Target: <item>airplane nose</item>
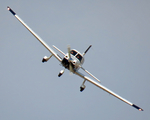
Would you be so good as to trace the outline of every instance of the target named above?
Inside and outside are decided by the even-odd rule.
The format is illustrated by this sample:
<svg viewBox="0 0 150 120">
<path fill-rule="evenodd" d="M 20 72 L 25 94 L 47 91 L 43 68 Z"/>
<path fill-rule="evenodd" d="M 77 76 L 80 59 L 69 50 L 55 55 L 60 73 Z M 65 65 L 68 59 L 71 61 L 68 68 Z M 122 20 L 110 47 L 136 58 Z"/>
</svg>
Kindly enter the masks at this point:
<svg viewBox="0 0 150 120">
<path fill-rule="evenodd" d="M 74 59 L 72 63 L 75 65 L 77 61 L 75 60 Z"/>
</svg>

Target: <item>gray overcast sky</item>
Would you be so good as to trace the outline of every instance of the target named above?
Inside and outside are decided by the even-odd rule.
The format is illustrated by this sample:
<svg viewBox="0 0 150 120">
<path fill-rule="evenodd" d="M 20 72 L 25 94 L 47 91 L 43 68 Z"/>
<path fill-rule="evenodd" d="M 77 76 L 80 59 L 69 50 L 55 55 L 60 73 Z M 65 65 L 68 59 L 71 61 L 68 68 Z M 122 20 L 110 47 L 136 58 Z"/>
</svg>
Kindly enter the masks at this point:
<svg viewBox="0 0 150 120">
<path fill-rule="evenodd" d="M 91 120 L 101 119 L 104 120 L 146 120 L 150 119 L 150 49 L 150 0 L 121 0 L 76 0 L 72 1 L 66 0 L 44 0 L 40 1 L 34 0 L 3 0 L 0 5 L 0 13 L 1 17 L 0 22 L 0 54 L 1 58 L 0 67 L 0 119 L 3 120 L 84 120 L 82 119 Z M 90 44 L 94 45 L 86 55 L 85 62 L 83 66 L 98 78 L 100 79 L 103 85 L 130 101 L 143 108 L 143 113 L 126 104 L 86 81 L 86 89 L 82 93 L 78 90 L 83 81 L 84 80 L 77 76 L 68 74 L 70 72 L 66 70 L 63 76 L 60 78 L 56 77 L 62 68 L 57 60 L 53 56 L 48 62 L 43 64 L 41 61 L 44 56 L 50 54 L 17 20 L 11 13 L 7 11 L 7 6 L 9 6 L 50 46 L 54 45 L 61 49 L 62 51 L 67 52 L 67 44 L 83 53 Z"/>
</svg>

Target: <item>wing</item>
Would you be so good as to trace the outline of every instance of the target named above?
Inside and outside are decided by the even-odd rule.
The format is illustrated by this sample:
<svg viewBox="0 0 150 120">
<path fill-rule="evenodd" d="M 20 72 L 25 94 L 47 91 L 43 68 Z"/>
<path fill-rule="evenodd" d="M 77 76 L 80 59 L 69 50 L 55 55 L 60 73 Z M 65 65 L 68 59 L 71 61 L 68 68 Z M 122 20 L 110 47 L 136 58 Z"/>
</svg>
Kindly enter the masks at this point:
<svg viewBox="0 0 150 120">
<path fill-rule="evenodd" d="M 40 42 L 46 49 L 47 47 L 47 51 L 48 49 L 50 53 L 56 58 L 57 58 L 57 60 L 61 62 L 62 60 L 49 46 L 35 33 L 22 19 L 17 15 L 16 14 L 16 13 L 9 7 L 6 8 L 17 18 L 17 19 L 26 29 L 27 27 L 27 30 Z"/>
<path fill-rule="evenodd" d="M 84 69 L 84 68 L 80 66 L 80 68 L 90 75 L 92 77 L 99 82 L 101 81 L 98 79 L 88 71 Z"/>
<path fill-rule="evenodd" d="M 79 76 L 85 80 L 86 80 L 98 87 L 112 95 L 117 98 L 130 105 L 131 106 L 132 106 L 140 111 L 143 111 L 143 109 L 134 104 L 123 98 L 117 94 L 110 90 L 104 86 L 96 82 L 88 77 L 77 71 L 74 73 Z"/>
</svg>

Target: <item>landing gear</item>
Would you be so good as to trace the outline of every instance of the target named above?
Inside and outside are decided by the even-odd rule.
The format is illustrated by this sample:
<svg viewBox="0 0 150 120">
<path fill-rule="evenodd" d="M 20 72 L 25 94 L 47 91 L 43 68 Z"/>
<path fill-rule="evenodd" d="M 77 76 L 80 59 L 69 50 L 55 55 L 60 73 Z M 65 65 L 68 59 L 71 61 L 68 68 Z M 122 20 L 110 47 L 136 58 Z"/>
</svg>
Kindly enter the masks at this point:
<svg viewBox="0 0 150 120">
<path fill-rule="evenodd" d="M 80 92 L 82 92 L 85 88 L 86 86 L 84 84 L 86 80 L 85 79 L 80 87 Z"/>
<path fill-rule="evenodd" d="M 63 70 L 61 70 L 58 75 L 59 78 L 63 73 L 64 73 L 65 69 Z"/>
<path fill-rule="evenodd" d="M 43 63 L 48 61 L 53 55 L 49 56 L 51 57 L 44 56 L 42 60 Z"/>
<path fill-rule="evenodd" d="M 82 92 L 85 88 L 87 86 L 83 85 L 81 86 L 80 87 L 80 92 Z"/>
<path fill-rule="evenodd" d="M 45 56 L 42 60 L 43 63 L 46 62 L 48 61 L 46 59 L 49 57 Z"/>
</svg>

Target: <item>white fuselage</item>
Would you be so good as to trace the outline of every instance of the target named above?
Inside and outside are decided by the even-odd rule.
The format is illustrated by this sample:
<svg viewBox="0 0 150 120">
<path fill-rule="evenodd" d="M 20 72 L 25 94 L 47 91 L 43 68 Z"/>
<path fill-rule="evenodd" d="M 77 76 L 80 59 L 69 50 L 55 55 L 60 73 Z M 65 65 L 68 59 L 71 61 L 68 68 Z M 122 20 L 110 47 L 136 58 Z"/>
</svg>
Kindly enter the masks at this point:
<svg viewBox="0 0 150 120">
<path fill-rule="evenodd" d="M 82 65 L 84 63 L 84 59 L 83 55 L 79 52 L 77 50 L 73 49 L 72 51 L 71 49 L 71 59 L 70 57 L 71 64 L 75 71 L 79 69 Z M 63 59 L 61 63 L 62 63 L 62 64 L 65 68 L 69 69 L 69 55 L 67 52 Z"/>
</svg>

